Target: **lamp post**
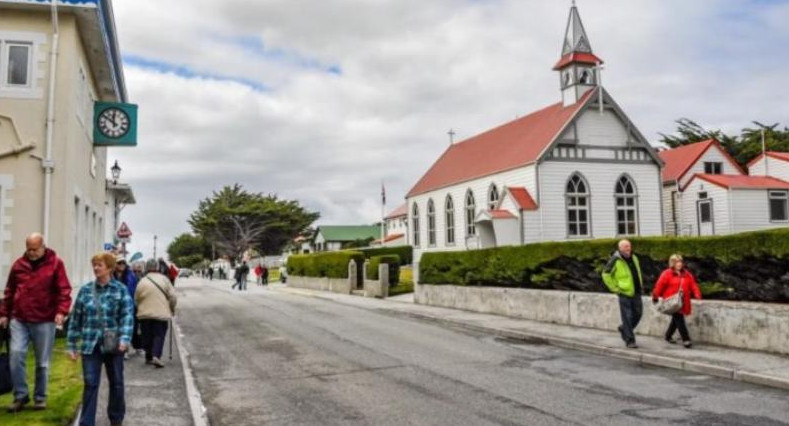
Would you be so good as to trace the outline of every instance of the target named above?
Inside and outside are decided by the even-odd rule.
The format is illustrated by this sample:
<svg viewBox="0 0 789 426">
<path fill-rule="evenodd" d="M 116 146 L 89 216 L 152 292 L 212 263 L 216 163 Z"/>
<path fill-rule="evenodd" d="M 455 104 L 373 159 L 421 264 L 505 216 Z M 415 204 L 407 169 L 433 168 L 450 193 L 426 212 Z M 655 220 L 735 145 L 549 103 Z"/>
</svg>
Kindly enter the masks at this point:
<svg viewBox="0 0 789 426">
<path fill-rule="evenodd" d="M 113 184 L 117 184 L 118 181 L 120 177 L 120 174 L 122 170 L 120 166 L 119 167 L 118 162 L 116 159 L 115 162 L 111 169 L 110 168 L 113 180 Z"/>
</svg>

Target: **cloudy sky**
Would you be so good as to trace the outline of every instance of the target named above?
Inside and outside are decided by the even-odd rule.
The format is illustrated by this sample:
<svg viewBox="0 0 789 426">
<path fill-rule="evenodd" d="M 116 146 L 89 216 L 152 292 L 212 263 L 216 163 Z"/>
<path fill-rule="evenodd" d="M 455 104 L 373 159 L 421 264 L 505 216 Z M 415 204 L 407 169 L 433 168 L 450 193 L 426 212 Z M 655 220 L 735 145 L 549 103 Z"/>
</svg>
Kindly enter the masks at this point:
<svg viewBox="0 0 789 426">
<path fill-rule="evenodd" d="M 226 184 L 240 183 L 250 190 L 293 199 L 322 214 L 319 224 L 372 223 L 380 218 L 380 184 L 384 180 L 391 210 L 448 145 L 448 129 L 454 129 L 459 140 L 561 100 L 557 77 L 551 68 L 558 59 L 571 0 L 114 0 L 114 5 L 130 101 L 140 105 L 139 146 L 133 149 L 112 149 L 108 161 L 118 160 L 123 169 L 122 180 L 132 184 L 138 203 L 123 212 L 135 235 L 132 248 L 150 255 L 154 234 L 158 235 L 160 252 L 173 237 L 190 229 L 185 221 L 200 200 Z M 607 62 L 602 82 L 649 140 L 656 142 L 660 134 L 673 132 L 676 118 L 689 117 L 708 127 L 736 131 L 754 121 L 789 124 L 785 81 L 789 67 L 789 0 L 578 0 L 579 9 L 595 53 Z"/>
</svg>

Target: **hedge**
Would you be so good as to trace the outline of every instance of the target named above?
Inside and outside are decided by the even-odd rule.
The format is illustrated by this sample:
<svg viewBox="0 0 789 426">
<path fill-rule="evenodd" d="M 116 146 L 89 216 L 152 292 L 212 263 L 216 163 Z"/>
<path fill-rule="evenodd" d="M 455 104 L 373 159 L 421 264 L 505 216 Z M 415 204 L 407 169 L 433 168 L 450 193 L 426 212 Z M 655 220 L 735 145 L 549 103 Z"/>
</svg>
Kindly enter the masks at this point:
<svg viewBox="0 0 789 426">
<path fill-rule="evenodd" d="M 364 249 L 358 250 L 365 254 L 365 258 L 370 258 L 374 256 L 391 255 L 398 255 L 401 261 L 400 266 L 412 264 L 413 258 L 413 248 L 410 246 L 396 246 L 394 247 L 387 247 Z"/>
<path fill-rule="evenodd" d="M 348 265 L 351 260 L 356 261 L 358 267 L 361 268 L 364 261 L 364 256 L 361 252 L 355 251 L 340 251 L 336 252 L 325 252 L 312 254 L 296 255 L 291 255 L 287 261 L 288 275 L 313 277 L 348 278 Z"/>
<path fill-rule="evenodd" d="M 420 284 L 476 285 L 508 287 L 559 288 L 555 284 L 574 280 L 583 287 L 593 280 L 599 281 L 599 273 L 616 247 L 617 239 L 553 242 L 469 251 L 424 253 L 420 265 Z M 770 283 L 769 294 L 744 297 L 745 301 L 772 299 L 789 300 L 789 282 L 780 275 L 789 263 L 789 228 L 714 237 L 658 237 L 632 238 L 633 250 L 651 270 L 644 274 L 645 286 L 650 288 L 656 276 L 666 265 L 668 257 L 675 253 L 682 254 L 694 274 L 704 276 L 698 281 L 712 291 L 747 293 L 761 282 Z M 772 273 L 768 274 L 765 268 L 772 268 Z"/>
<path fill-rule="evenodd" d="M 370 258 L 367 267 L 367 278 L 370 280 L 379 280 L 379 265 L 383 263 L 388 265 L 389 273 L 389 283 L 392 287 L 399 283 L 400 265 L 400 258 L 396 255 L 384 255 L 382 256 L 374 256 Z"/>
</svg>

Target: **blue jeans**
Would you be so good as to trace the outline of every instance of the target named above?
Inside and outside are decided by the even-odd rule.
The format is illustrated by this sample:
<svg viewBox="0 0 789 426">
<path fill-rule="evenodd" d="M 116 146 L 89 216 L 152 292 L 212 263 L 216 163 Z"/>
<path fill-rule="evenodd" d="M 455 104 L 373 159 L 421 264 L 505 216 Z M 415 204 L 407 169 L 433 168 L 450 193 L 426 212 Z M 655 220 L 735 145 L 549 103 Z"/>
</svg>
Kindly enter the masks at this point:
<svg viewBox="0 0 789 426">
<path fill-rule="evenodd" d="M 82 354 L 82 360 L 84 387 L 83 392 L 82 411 L 79 426 L 94 426 L 101 378 L 101 366 L 105 367 L 110 388 L 109 392 L 108 415 L 111 423 L 122 423 L 125 416 L 124 378 L 123 371 L 123 354 L 102 354 L 98 345 L 91 354 Z"/>
<path fill-rule="evenodd" d="M 620 332 L 623 340 L 627 343 L 635 343 L 636 338 L 635 337 L 634 330 L 641 320 L 643 312 L 643 303 L 640 295 L 631 298 L 621 295 L 619 297 L 619 305 L 622 324 L 620 328 Z"/>
<path fill-rule="evenodd" d="M 26 374 L 26 363 L 28 347 L 32 341 L 36 363 L 34 401 L 45 401 L 47 396 L 47 387 L 49 372 L 49 368 L 55 337 L 55 322 L 37 323 L 23 322 L 13 319 L 10 321 L 11 345 L 10 362 L 12 379 L 14 386 L 14 400 L 20 400 L 29 398 L 29 391 Z"/>
</svg>

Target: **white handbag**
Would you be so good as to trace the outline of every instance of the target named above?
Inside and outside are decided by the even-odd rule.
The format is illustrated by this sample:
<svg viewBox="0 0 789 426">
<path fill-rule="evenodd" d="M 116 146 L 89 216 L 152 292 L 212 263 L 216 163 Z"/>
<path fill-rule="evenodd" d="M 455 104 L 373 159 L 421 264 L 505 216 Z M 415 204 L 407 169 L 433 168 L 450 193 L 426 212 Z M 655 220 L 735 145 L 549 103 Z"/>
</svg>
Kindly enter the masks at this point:
<svg viewBox="0 0 789 426">
<path fill-rule="evenodd" d="M 683 281 L 683 277 L 680 277 L 679 289 L 677 293 L 667 298 L 664 298 L 656 307 L 657 311 L 663 314 L 668 315 L 672 315 L 678 312 L 682 309 L 684 301 L 683 294 L 683 289 L 682 285 Z"/>
</svg>

